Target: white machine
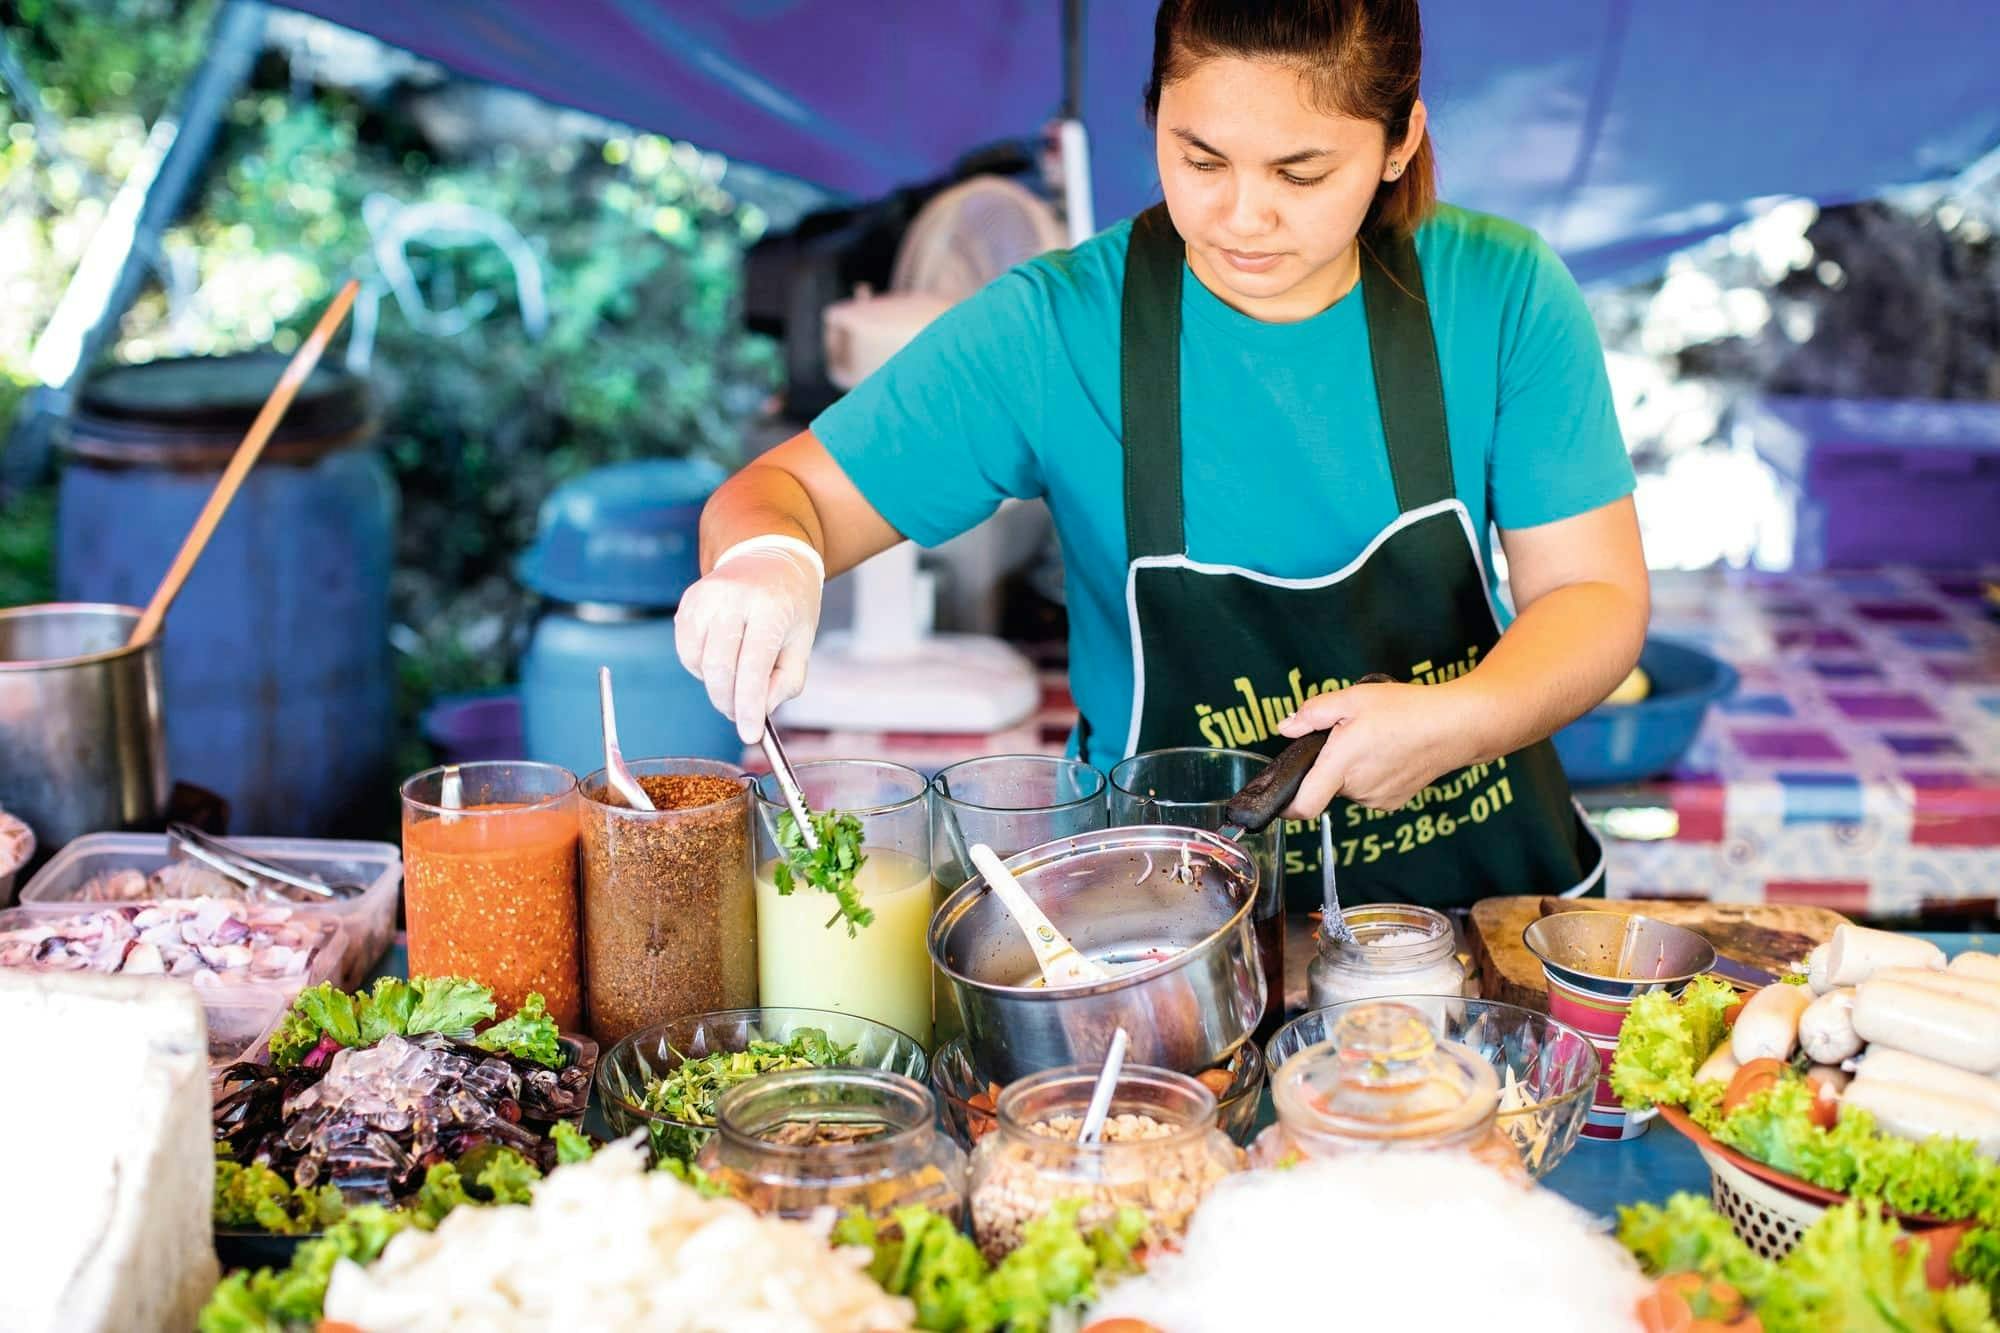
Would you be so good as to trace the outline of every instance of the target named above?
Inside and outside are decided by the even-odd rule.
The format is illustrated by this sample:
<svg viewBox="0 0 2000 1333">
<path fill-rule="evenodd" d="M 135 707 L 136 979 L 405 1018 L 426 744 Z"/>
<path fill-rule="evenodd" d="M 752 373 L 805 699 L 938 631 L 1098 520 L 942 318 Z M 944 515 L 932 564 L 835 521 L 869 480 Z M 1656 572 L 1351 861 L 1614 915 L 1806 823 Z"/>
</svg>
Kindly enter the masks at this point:
<svg viewBox="0 0 2000 1333">
<path fill-rule="evenodd" d="M 986 634 L 935 633 L 939 578 L 920 568 L 918 548 L 907 541 L 855 569 L 853 629 L 824 633 L 815 647 L 805 691 L 776 714 L 788 726 L 816 729 L 981 732 L 1004 729 L 1028 717 L 1040 699 L 1032 664 L 1005 643 Z M 940 314 L 1016 264 L 1068 242 L 1054 211 L 1024 187 L 999 177 L 976 177 L 938 195 L 920 212 L 900 246 L 888 294 L 859 293 L 826 309 L 824 319 L 829 379 L 845 390 L 854 387 Z M 1044 505 L 1010 501 L 986 523 L 933 552 L 954 594 L 953 620 L 984 625 L 994 624 L 991 590 L 1005 573 L 1034 556 L 1050 526 Z"/>
</svg>

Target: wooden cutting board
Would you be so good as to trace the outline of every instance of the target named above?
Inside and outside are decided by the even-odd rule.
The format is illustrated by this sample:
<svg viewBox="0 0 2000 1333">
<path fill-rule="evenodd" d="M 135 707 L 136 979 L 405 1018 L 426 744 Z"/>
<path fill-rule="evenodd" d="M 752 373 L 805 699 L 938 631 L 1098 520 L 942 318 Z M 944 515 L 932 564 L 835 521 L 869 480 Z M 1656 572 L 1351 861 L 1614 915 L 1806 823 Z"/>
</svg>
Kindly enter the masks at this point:
<svg viewBox="0 0 2000 1333">
<path fill-rule="evenodd" d="M 1563 910 L 1600 910 L 1643 915 L 1699 931 L 1726 957 L 1776 973 L 1827 939 L 1847 918 L 1831 910 L 1812 906 L 1714 903 L 1682 900 L 1571 900 L 1539 896 L 1515 896 L 1486 899 L 1473 906 L 1466 932 L 1468 944 L 1479 971 L 1482 997 L 1546 1011 L 1546 984 L 1540 964 L 1522 942 L 1522 932 L 1540 916 Z"/>
</svg>

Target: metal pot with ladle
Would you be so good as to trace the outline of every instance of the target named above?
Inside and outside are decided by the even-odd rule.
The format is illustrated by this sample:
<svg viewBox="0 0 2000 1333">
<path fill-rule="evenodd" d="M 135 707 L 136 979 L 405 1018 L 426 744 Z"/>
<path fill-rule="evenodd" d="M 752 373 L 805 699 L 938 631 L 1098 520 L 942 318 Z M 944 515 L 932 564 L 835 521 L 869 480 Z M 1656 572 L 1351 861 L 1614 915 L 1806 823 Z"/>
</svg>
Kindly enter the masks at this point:
<svg viewBox="0 0 2000 1333">
<path fill-rule="evenodd" d="M 160 641 L 128 642 L 141 613 L 136 608 L 96 604 L 46 604 L 0 610 L 0 805 L 27 822 L 44 851 L 52 852 L 83 833 L 155 824 L 165 815 L 170 790 L 161 706 Z"/>
<path fill-rule="evenodd" d="M 1043 984 L 1035 950 L 981 874 L 950 895 L 932 918 L 928 939 L 932 960 L 956 991 L 972 1064 L 988 1078 L 1003 1083 L 1061 1065 L 1101 1062 L 1120 1026 L 1131 1035 L 1130 1061 L 1193 1073 L 1221 1062 L 1253 1033 L 1263 1013 L 1266 989 L 1251 918 L 1258 891 L 1258 868 L 1237 839 L 1267 827 L 1293 799 L 1327 738 L 1322 731 L 1292 743 L 1226 804 L 1229 823 L 1218 833 L 1170 825 L 1138 825 L 1096 830 L 1036 846 L 1003 862 L 1024 891 L 1080 952 L 1112 973 L 1106 980 L 1054 987 Z"/>
</svg>

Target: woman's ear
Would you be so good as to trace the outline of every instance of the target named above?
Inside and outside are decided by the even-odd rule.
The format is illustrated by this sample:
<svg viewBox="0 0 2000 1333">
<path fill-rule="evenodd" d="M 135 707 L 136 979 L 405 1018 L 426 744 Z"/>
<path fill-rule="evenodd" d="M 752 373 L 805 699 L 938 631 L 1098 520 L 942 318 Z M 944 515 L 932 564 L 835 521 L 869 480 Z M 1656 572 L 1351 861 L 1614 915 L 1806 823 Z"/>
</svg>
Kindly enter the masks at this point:
<svg viewBox="0 0 2000 1333">
<path fill-rule="evenodd" d="M 1399 179 L 1408 166 L 1422 141 L 1427 128 L 1427 110 L 1422 100 L 1418 98 L 1413 104 L 1404 141 L 1390 146 L 1383 170 L 1383 180 L 1388 183 Z"/>
</svg>

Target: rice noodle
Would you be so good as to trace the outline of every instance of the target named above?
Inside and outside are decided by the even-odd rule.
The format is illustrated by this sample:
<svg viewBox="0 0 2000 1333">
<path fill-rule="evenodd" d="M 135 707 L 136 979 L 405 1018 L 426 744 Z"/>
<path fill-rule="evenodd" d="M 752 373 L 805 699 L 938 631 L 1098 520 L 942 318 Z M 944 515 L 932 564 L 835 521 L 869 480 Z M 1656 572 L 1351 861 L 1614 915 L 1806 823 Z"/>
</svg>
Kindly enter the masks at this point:
<svg viewBox="0 0 2000 1333">
<path fill-rule="evenodd" d="M 866 1273 L 867 1251 L 830 1247 L 825 1226 L 760 1217 L 740 1202 L 707 1199 L 665 1172 L 651 1171 L 636 1139 L 606 1147 L 587 1162 L 559 1168 L 536 1187 L 530 1206 L 459 1207 L 434 1232 L 406 1231 L 367 1270 L 343 1260 L 333 1274 L 325 1304 L 326 1318 L 377 1333 L 564 1333 L 574 1330 L 644 1329 L 651 1333 L 707 1333 L 711 1330 L 755 1330 L 759 1333 L 891 1333 L 912 1328 L 912 1303 L 885 1293 Z"/>
<path fill-rule="evenodd" d="M 1155 1257 L 1148 1273 L 1112 1287 L 1091 1311 L 1092 1320 L 1120 1316 L 1144 1319 L 1167 1333 L 1240 1333 L 1244 1330 L 1319 1327 L 1350 1329 L 1478 1329 L 1482 1333 L 1614 1333 L 1639 1328 L 1635 1306 L 1648 1287 L 1629 1255 L 1592 1218 L 1550 1191 L 1516 1183 L 1463 1155 L 1438 1152 L 1380 1152 L 1306 1163 L 1292 1169 L 1249 1172 L 1222 1183 L 1198 1208 L 1179 1253 Z"/>
</svg>

